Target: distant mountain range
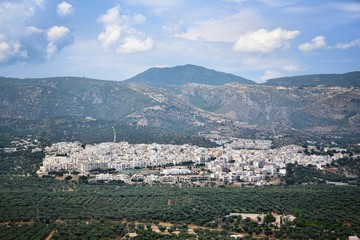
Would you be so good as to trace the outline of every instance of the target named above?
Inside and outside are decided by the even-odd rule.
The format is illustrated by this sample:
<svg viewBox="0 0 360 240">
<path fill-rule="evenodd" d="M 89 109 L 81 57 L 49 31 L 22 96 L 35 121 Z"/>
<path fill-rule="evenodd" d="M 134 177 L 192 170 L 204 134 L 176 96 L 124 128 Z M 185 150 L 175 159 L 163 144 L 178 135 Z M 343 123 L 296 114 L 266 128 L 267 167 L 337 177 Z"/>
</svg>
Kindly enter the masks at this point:
<svg viewBox="0 0 360 240">
<path fill-rule="evenodd" d="M 119 136 L 127 137 L 143 141 L 159 141 L 155 136 L 161 136 L 161 141 L 166 142 L 174 138 L 182 138 L 182 143 L 187 140 L 183 136 L 199 137 L 199 134 L 216 133 L 232 137 L 272 139 L 280 144 L 297 143 L 315 139 L 345 140 L 349 139 L 356 142 L 360 141 L 360 89 L 358 85 L 360 81 L 359 72 L 334 75 L 322 75 L 300 76 L 289 78 L 273 79 L 264 84 L 259 84 L 243 78 L 192 65 L 185 65 L 172 68 L 152 68 L 126 81 L 107 81 L 83 78 L 67 77 L 32 79 L 0 78 L 0 135 L 15 135 L 34 134 L 48 141 L 78 139 L 85 136 L 93 142 L 111 138 L 112 126 L 118 126 Z M 300 79 L 305 79 L 302 83 Z"/>
<path fill-rule="evenodd" d="M 256 84 L 256 82 L 248 79 L 231 74 L 216 71 L 199 66 L 187 64 L 189 65 L 171 67 L 157 68 L 151 68 L 135 76 L 124 81 L 124 82 L 137 83 L 155 86 L 167 87 L 184 85 L 188 83 L 196 83 L 210 85 L 223 85 L 227 83 Z M 263 85 L 285 86 L 289 87 L 310 86 L 322 85 L 329 86 L 354 87 L 360 87 L 360 71 L 351 72 L 342 74 L 322 74 L 304 75 L 288 77 L 276 78 L 267 80 Z"/>
<path fill-rule="evenodd" d="M 265 85 L 287 86 L 291 87 L 306 86 L 311 86 L 322 85 L 331 86 L 354 87 L 360 87 L 360 71 L 351 72 L 342 74 L 327 74 L 307 75 L 288 77 L 277 78 L 266 81 Z"/>
<path fill-rule="evenodd" d="M 151 85 L 156 86 L 179 86 L 183 85 L 187 83 L 197 83 L 211 85 L 221 85 L 232 82 L 246 84 L 256 84 L 255 82 L 235 75 L 216 71 L 205 68 L 200 66 L 192 65 L 188 64 L 188 65 L 172 67 L 160 68 L 151 68 L 125 81 L 126 82 L 139 83 Z"/>
</svg>

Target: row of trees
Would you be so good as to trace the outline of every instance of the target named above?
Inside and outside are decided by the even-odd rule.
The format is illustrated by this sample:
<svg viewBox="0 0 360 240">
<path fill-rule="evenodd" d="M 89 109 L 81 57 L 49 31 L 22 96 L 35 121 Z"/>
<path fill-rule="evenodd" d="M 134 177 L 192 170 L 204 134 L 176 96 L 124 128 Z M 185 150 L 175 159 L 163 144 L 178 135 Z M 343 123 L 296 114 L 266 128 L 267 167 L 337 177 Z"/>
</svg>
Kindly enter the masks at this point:
<svg viewBox="0 0 360 240">
<path fill-rule="evenodd" d="M 235 188 L 231 187 L 219 188 L 181 188 L 170 186 L 142 186 L 94 184 L 76 184 L 70 181 L 62 182 L 51 179 L 43 179 L 35 177 L 17 177 L 2 176 L 0 180 L 0 221 L 22 221 L 37 220 L 41 222 L 53 221 L 57 219 L 76 220 L 96 220 L 107 219 L 111 220 L 125 218 L 131 221 L 155 221 L 162 221 L 218 227 L 226 226 L 226 222 L 218 220 L 232 212 L 257 213 L 275 212 L 280 213 L 296 213 L 299 221 L 295 223 L 295 228 L 299 230 L 314 227 L 320 232 L 324 230 L 331 232 L 335 235 L 344 232 L 353 232 L 360 235 L 360 218 L 357 214 L 360 203 L 358 196 L 359 188 L 355 187 L 325 186 L 308 186 L 245 188 Z M 233 231 L 237 227 L 229 223 L 229 230 Z M 266 231 L 264 226 L 261 231 Z"/>
</svg>

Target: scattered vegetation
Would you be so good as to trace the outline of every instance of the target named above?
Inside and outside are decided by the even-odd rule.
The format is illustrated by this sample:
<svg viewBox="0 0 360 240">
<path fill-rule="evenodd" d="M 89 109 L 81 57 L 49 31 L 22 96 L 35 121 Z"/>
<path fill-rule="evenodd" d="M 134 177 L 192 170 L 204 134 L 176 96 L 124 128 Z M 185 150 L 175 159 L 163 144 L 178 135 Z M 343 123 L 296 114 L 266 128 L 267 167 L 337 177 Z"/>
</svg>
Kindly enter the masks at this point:
<svg viewBox="0 0 360 240">
<path fill-rule="evenodd" d="M 287 172 L 285 177 L 282 178 L 284 182 L 288 185 L 307 184 L 319 184 L 327 182 L 325 181 L 336 182 L 341 182 L 345 183 L 352 182 L 358 178 L 349 178 L 341 174 L 331 172 L 321 171 L 316 168 L 316 166 L 305 166 L 294 164 L 289 163 L 286 168 Z"/>
</svg>

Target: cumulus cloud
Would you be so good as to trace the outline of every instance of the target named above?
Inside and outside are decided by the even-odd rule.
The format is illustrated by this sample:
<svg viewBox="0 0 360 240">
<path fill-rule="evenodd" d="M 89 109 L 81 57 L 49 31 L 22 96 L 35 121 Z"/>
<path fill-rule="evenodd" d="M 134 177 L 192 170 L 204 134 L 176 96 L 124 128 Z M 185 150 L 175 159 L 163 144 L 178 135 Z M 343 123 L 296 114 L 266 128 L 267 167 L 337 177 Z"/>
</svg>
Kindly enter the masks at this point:
<svg viewBox="0 0 360 240">
<path fill-rule="evenodd" d="M 111 46 L 119 41 L 121 34 L 124 29 L 121 26 L 113 24 L 105 27 L 105 31 L 100 33 L 98 37 L 98 40 L 101 42 L 103 47 L 107 49 L 111 47 Z"/>
<path fill-rule="evenodd" d="M 47 36 L 48 40 L 52 42 L 56 42 L 62 39 L 68 35 L 70 31 L 67 27 L 61 26 L 52 26 L 47 32 Z"/>
<path fill-rule="evenodd" d="M 123 42 L 120 46 L 116 51 L 120 53 L 125 53 L 138 52 L 151 50 L 153 47 L 153 41 L 151 38 L 147 37 L 146 39 L 142 40 L 134 36 L 130 36 L 132 37 L 126 37 Z"/>
<path fill-rule="evenodd" d="M 54 26 L 50 28 L 49 28 L 47 32 L 47 36 L 48 42 L 46 50 L 46 56 L 48 59 L 53 57 L 58 51 L 58 50 L 62 48 L 68 43 L 70 30 L 66 27 L 62 26 Z"/>
<path fill-rule="evenodd" d="M 181 28 L 181 32 L 174 34 L 174 36 L 191 40 L 197 40 L 199 39 L 207 41 L 214 41 L 233 42 L 237 40 L 239 35 L 250 29 L 257 29 L 267 23 L 263 18 L 263 17 L 253 10 L 243 10 L 235 14 L 223 16 L 215 18 L 208 19 L 196 22 L 190 26 L 188 26 L 185 30 L 183 25 Z"/>
<path fill-rule="evenodd" d="M 98 18 L 98 22 L 102 23 L 106 25 L 107 24 L 113 24 L 120 23 L 120 10 L 118 6 L 115 7 L 110 9 L 109 9 L 106 14 L 102 15 Z"/>
<path fill-rule="evenodd" d="M 327 44 L 324 36 L 319 35 L 312 39 L 311 42 L 307 42 L 299 45 L 299 50 L 303 52 L 308 52 L 312 51 L 316 49 L 326 49 L 330 47 Z"/>
<path fill-rule="evenodd" d="M 34 15 L 35 10 L 37 5 L 35 4 L 31 4 L 27 2 L 23 1 L 16 1 L 12 2 L 8 1 L 0 1 L 0 33 L 1 31 L 4 35 L 4 31 L 11 30 L 8 28 L 13 28 L 13 34 L 18 34 L 19 28 L 21 29 L 22 24 Z"/>
<path fill-rule="evenodd" d="M 152 49 L 154 44 L 152 39 L 148 36 L 141 32 L 136 30 L 133 26 L 137 24 L 141 24 L 146 22 L 146 17 L 141 14 L 125 15 L 126 14 L 120 15 L 120 7 L 116 5 L 116 7 L 109 9 L 106 14 L 102 15 L 98 18 L 98 22 L 104 25 L 104 30 L 98 35 L 98 39 L 103 47 L 108 50 L 114 50 L 118 53 L 128 53 L 146 51 Z"/>
<path fill-rule="evenodd" d="M 27 58 L 27 51 L 23 49 L 23 46 L 17 41 L 12 41 L 10 42 L 6 41 L 2 35 L 0 35 L 0 63 L 3 62 L 7 61 L 9 58 L 16 57 L 23 58 Z"/>
<path fill-rule="evenodd" d="M 46 53 L 47 53 L 46 57 L 49 59 L 53 57 L 58 51 L 58 49 L 56 45 L 53 42 L 49 42 L 46 49 Z"/>
<path fill-rule="evenodd" d="M 352 41 L 347 43 L 338 43 L 336 46 L 336 48 L 346 50 L 344 49 L 348 49 L 356 46 L 360 46 L 360 39 L 356 39 Z"/>
<path fill-rule="evenodd" d="M 10 47 L 8 43 L 3 41 L 1 41 L 0 44 L 0 62 L 1 62 L 7 59 L 10 54 L 9 51 L 10 53 Z"/>
<path fill-rule="evenodd" d="M 277 28 L 271 31 L 264 29 L 260 29 L 254 32 L 248 32 L 244 35 L 240 36 L 233 46 L 233 50 L 237 52 L 252 53 L 263 53 L 263 54 L 272 52 L 275 50 L 283 48 L 289 45 L 288 41 L 298 36 L 300 32 L 296 30 L 292 31 L 284 30 L 281 28 Z"/>
<path fill-rule="evenodd" d="M 62 2 L 57 5 L 57 14 L 62 17 L 66 17 L 72 14 L 73 10 L 73 9 L 72 5 L 66 2 Z"/>
<path fill-rule="evenodd" d="M 137 13 L 131 15 L 121 14 L 120 13 L 121 10 L 119 6 L 116 6 L 116 7 L 109 9 L 106 14 L 101 15 L 98 19 L 98 22 L 103 24 L 104 26 L 113 25 L 120 25 L 124 28 L 129 28 L 130 30 L 133 25 L 145 23 L 147 19 L 144 15 Z"/>
<path fill-rule="evenodd" d="M 15 62 L 36 62 L 45 60 L 52 57 L 68 44 L 71 43 L 71 32 L 67 27 L 61 26 L 55 26 L 45 29 L 39 27 L 39 20 L 47 16 L 45 5 L 43 0 L 17 0 L 15 1 L 0 1 L 0 34 L 0 64 L 11 64 Z"/>
</svg>

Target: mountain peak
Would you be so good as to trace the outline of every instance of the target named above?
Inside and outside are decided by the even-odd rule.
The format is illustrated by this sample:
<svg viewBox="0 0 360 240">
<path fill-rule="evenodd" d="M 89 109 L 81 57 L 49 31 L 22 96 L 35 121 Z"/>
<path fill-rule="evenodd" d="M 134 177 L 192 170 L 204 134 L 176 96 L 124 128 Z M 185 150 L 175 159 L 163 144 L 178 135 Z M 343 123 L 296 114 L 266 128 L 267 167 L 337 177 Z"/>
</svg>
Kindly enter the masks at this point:
<svg viewBox="0 0 360 240">
<path fill-rule="evenodd" d="M 160 68 L 154 67 L 147 70 L 125 81 L 131 82 L 157 86 L 179 86 L 183 85 L 187 83 L 198 83 L 210 85 L 221 85 L 233 82 L 247 84 L 255 84 L 255 82 L 232 74 L 220 72 L 200 66 L 190 64 L 186 64 L 186 65 L 171 67 Z"/>
</svg>

